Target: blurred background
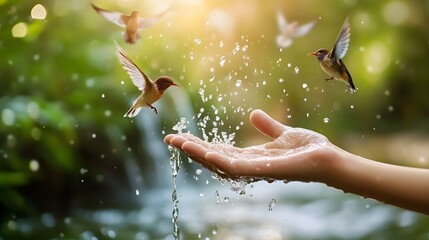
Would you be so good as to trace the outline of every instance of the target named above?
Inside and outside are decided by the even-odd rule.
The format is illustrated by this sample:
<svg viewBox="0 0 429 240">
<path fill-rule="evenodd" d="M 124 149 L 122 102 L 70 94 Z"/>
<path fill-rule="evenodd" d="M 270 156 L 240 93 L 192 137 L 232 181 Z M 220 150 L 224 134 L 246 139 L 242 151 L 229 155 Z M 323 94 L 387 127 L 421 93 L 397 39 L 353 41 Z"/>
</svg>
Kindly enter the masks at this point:
<svg viewBox="0 0 429 240">
<path fill-rule="evenodd" d="M 227 141 L 238 146 L 247 146 L 267 142 L 248 122 L 249 113 L 254 109 L 261 108 L 284 124 L 311 129 L 323 133 L 335 144 L 353 153 L 384 162 L 424 168 L 429 168 L 429 69 L 429 2 L 424 0 L 408 1 L 344 1 L 174 0 L 127 0 L 91 1 L 99 7 L 128 14 L 133 10 L 139 10 L 142 16 L 152 17 L 170 7 L 169 13 L 150 28 L 140 32 L 141 38 L 135 45 L 126 45 L 121 36 L 121 28 L 107 21 L 92 9 L 89 1 L 46 0 L 42 2 L 19 0 L 0 0 L 0 239 L 172 239 L 172 170 L 169 163 L 170 154 L 162 139 L 182 118 L 186 118 L 186 130 L 212 141 Z M 232 191 L 230 183 L 220 182 L 204 169 L 183 156 L 177 186 L 179 202 L 179 225 L 182 239 L 427 239 L 429 235 L 429 217 L 338 191 L 316 183 L 272 183 L 261 182 L 238 187 L 246 191 L 241 195 Z M 114 47 L 115 40 L 152 80 L 162 75 L 171 76 L 182 88 L 168 88 L 165 97 L 155 104 L 159 111 L 158 115 L 145 108 L 134 120 L 122 117 L 139 93 L 119 64 Z M 325 75 L 315 58 L 306 54 L 321 48 L 332 48 L 342 24 L 348 15 L 351 23 L 351 40 L 348 54 L 343 58 L 359 91 L 351 95 L 344 83 L 337 81 L 324 82 Z M 291 47 L 281 48 L 275 44 L 278 33 L 276 11 L 282 12 L 287 20 L 302 23 L 316 21 L 315 26 L 307 35 L 294 39 Z"/>
</svg>

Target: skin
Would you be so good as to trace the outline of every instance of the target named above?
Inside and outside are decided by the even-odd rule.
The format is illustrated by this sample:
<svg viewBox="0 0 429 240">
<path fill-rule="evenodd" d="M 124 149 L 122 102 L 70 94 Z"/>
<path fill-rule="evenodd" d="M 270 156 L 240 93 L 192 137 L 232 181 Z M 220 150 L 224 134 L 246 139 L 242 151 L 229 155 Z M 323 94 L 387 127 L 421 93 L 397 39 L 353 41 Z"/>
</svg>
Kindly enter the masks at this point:
<svg viewBox="0 0 429 240">
<path fill-rule="evenodd" d="M 170 134 L 165 137 L 165 142 L 183 151 L 191 158 L 205 167 L 225 178 L 238 179 L 244 177 L 248 178 L 272 180 L 280 180 L 324 183 L 329 186 L 368 198 L 372 198 L 382 202 L 429 215 L 429 169 L 423 169 L 399 166 L 383 163 L 361 157 L 348 152 L 334 145 L 323 135 L 306 129 L 289 127 L 282 124 L 273 119 L 261 110 L 254 110 L 250 116 L 250 121 L 257 130 L 272 140 L 261 145 L 244 148 L 238 148 L 233 146 L 208 143 L 191 134 Z"/>
</svg>

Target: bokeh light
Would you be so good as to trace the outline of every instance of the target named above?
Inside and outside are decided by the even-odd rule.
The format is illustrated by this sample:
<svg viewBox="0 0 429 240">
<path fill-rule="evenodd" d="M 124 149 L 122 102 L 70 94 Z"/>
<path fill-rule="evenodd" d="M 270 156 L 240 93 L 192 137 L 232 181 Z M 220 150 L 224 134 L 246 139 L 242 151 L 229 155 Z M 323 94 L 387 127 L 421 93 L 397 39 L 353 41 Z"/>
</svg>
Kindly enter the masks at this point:
<svg viewBox="0 0 429 240">
<path fill-rule="evenodd" d="M 26 36 L 27 34 L 28 28 L 26 23 L 20 22 L 13 26 L 12 31 L 12 36 L 16 38 L 22 38 Z"/>
<path fill-rule="evenodd" d="M 31 11 L 31 16 L 33 19 L 37 19 L 42 20 L 46 18 L 47 12 L 44 6 L 40 4 L 38 4 L 34 6 Z"/>
</svg>

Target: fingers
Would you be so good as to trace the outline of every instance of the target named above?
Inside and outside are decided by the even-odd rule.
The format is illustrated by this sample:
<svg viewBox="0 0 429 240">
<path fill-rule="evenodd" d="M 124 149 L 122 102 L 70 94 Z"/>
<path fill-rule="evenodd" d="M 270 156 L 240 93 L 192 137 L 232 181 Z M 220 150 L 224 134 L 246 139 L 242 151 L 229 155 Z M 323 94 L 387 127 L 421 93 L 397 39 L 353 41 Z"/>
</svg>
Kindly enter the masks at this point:
<svg viewBox="0 0 429 240">
<path fill-rule="evenodd" d="M 173 134 L 167 134 L 169 135 L 165 136 L 164 141 L 166 144 L 170 145 L 170 142 L 173 137 L 177 135 Z"/>
<path fill-rule="evenodd" d="M 253 111 L 250 115 L 250 120 L 254 127 L 259 131 L 265 135 L 273 139 L 274 139 L 278 138 L 281 134 L 289 128 L 289 127 L 286 126 L 273 119 L 267 114 L 261 110 L 258 109 Z"/>
<path fill-rule="evenodd" d="M 168 144 L 185 152 L 189 157 L 198 162 L 203 163 L 205 162 L 205 154 L 210 150 L 205 147 L 205 145 L 202 140 L 200 140 L 192 135 L 184 135 L 170 134 L 165 137 L 164 141 Z"/>
<path fill-rule="evenodd" d="M 187 135 L 169 134 L 163 139 L 166 143 L 181 150 L 189 156 L 190 158 L 199 163 L 211 171 L 216 173 L 221 176 L 225 178 L 236 178 L 230 174 L 232 170 L 230 162 L 228 157 L 223 154 L 218 153 L 217 151 L 210 148 L 210 144 L 192 135 Z"/>
</svg>

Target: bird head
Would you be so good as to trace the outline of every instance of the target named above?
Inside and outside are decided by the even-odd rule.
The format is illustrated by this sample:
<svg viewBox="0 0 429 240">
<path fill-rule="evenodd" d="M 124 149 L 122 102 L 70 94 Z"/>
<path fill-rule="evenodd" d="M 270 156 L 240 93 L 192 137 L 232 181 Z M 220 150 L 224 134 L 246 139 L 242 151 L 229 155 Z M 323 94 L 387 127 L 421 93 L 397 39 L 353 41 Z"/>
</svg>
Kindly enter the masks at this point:
<svg viewBox="0 0 429 240">
<path fill-rule="evenodd" d="M 133 11 L 132 11 L 130 16 L 133 17 L 139 17 L 139 12 L 135 10 Z"/>
<path fill-rule="evenodd" d="M 158 90 L 162 92 L 163 92 L 171 86 L 176 86 L 181 87 L 178 84 L 174 83 L 174 82 L 170 77 L 164 76 L 163 77 L 159 77 L 155 82 L 155 86 L 156 85 Z"/>
<path fill-rule="evenodd" d="M 323 49 L 320 49 L 315 52 L 308 53 L 308 55 L 312 55 L 316 56 L 319 61 L 322 61 L 325 57 L 327 55 L 331 52 L 330 51 L 326 49 L 322 48 Z"/>
</svg>

